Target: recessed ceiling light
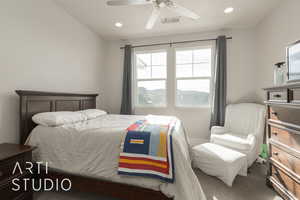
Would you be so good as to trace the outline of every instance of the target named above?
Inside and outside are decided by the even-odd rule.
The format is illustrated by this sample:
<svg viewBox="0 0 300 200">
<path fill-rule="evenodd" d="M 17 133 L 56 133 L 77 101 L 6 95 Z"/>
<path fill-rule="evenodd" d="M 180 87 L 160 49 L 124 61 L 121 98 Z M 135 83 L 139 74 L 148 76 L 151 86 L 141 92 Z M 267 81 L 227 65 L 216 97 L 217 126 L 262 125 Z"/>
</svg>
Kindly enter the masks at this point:
<svg viewBox="0 0 300 200">
<path fill-rule="evenodd" d="M 224 11 L 225 14 L 228 14 L 234 11 L 234 8 L 232 7 L 227 7 Z"/>
<path fill-rule="evenodd" d="M 116 27 L 120 28 L 124 25 L 120 22 L 116 22 L 115 25 Z"/>
</svg>

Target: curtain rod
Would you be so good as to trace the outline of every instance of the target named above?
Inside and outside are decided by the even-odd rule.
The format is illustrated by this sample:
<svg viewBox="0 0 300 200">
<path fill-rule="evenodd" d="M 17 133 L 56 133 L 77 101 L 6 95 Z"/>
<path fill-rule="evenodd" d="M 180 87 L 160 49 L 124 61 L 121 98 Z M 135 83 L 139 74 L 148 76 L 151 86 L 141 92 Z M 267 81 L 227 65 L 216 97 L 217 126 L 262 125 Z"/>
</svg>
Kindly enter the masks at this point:
<svg viewBox="0 0 300 200">
<path fill-rule="evenodd" d="M 174 44 L 190 43 L 197 42 L 212 41 L 217 40 L 216 38 L 215 38 L 213 39 L 206 39 L 198 40 L 182 41 L 177 42 L 161 43 L 157 43 L 153 44 L 143 45 L 132 46 L 132 48 L 143 47 L 157 46 L 164 45 L 168 45 L 172 46 Z M 228 37 L 225 39 L 229 40 L 233 38 L 232 37 Z M 120 47 L 120 49 L 124 49 L 126 47 Z"/>
</svg>

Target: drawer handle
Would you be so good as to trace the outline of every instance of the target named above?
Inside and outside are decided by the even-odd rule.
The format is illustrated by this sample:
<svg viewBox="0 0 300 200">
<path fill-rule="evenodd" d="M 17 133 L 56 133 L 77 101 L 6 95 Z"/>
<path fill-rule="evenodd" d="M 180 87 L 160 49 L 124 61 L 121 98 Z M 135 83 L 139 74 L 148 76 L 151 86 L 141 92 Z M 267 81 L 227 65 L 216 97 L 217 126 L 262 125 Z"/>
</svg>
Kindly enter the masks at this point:
<svg viewBox="0 0 300 200">
<path fill-rule="evenodd" d="M 276 94 L 274 95 L 273 96 L 273 97 L 278 98 L 282 97 L 281 96 L 280 94 Z"/>
<path fill-rule="evenodd" d="M 278 134 L 277 132 L 273 132 L 273 133 L 276 137 Z"/>
<path fill-rule="evenodd" d="M 279 115 L 276 113 L 278 112 L 273 111 L 270 113 L 275 116 Z"/>
<path fill-rule="evenodd" d="M 278 156 L 280 154 L 278 152 L 274 152 L 273 155 Z"/>
</svg>

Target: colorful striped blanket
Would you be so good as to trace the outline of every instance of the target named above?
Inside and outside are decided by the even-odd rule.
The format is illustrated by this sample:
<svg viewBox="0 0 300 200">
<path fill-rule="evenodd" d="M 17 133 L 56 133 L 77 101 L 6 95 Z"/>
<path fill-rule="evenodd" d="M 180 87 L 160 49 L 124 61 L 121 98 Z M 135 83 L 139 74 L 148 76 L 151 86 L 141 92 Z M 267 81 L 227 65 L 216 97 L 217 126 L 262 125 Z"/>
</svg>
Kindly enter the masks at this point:
<svg viewBox="0 0 300 200">
<path fill-rule="evenodd" d="M 155 124 L 146 118 L 146 120 L 141 120 L 136 122 L 127 128 L 127 132 L 126 137 L 123 138 L 123 148 L 120 154 L 118 173 L 124 175 L 145 176 L 155 178 L 157 178 L 166 182 L 173 183 L 174 181 L 174 167 L 173 156 L 172 133 L 174 129 L 176 122 L 175 118 L 168 118 L 171 120 L 163 120 L 159 123 L 155 122 Z"/>
</svg>

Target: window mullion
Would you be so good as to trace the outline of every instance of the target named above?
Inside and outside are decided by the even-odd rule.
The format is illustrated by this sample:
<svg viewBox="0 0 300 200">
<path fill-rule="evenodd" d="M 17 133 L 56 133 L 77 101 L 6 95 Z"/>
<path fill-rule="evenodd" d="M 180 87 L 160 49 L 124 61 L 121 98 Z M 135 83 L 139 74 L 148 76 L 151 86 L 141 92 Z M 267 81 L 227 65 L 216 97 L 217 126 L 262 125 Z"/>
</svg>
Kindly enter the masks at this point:
<svg viewBox="0 0 300 200">
<path fill-rule="evenodd" d="M 207 80 L 205 79 L 209 80 L 212 78 L 210 77 L 178 77 L 175 79 L 180 80 L 192 80 L 196 79 Z"/>
<path fill-rule="evenodd" d="M 150 61 L 151 75 L 151 79 L 153 77 L 152 70 L 152 52 L 150 55 Z"/>
<path fill-rule="evenodd" d="M 192 49 L 192 76 L 194 76 L 194 51 Z"/>
<path fill-rule="evenodd" d="M 137 79 L 137 81 L 164 81 L 167 79 L 165 78 L 153 78 L 149 79 Z"/>
</svg>

